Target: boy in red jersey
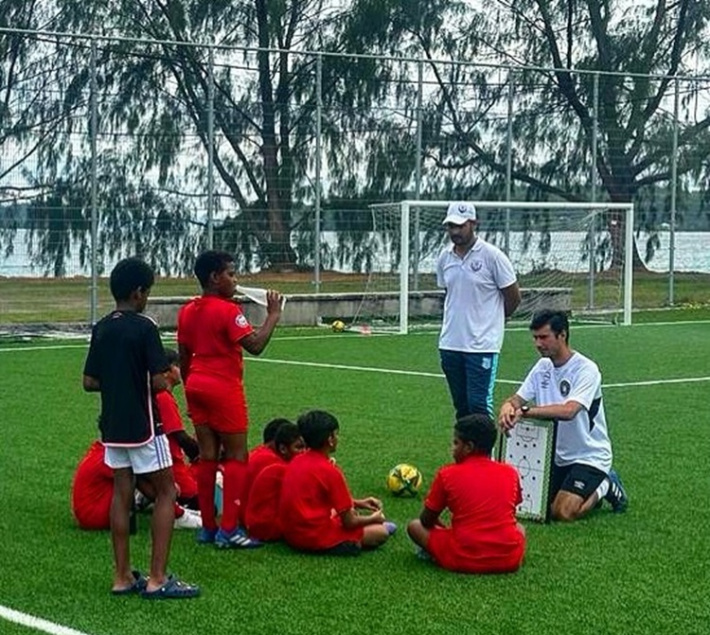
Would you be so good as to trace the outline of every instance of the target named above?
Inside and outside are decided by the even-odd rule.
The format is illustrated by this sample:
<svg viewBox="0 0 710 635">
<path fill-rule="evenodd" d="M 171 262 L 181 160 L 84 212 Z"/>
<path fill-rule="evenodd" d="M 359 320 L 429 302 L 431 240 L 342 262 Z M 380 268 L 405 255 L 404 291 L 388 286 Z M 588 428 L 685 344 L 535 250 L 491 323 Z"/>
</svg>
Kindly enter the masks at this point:
<svg viewBox="0 0 710 635">
<path fill-rule="evenodd" d="M 178 353 L 174 350 L 166 347 L 165 354 L 170 367 L 165 376 L 168 384 L 167 390 L 157 393 L 156 398 L 165 433 L 168 438 L 173 465 L 173 472 L 178 491 L 178 502 L 192 509 L 199 509 L 197 483 L 195 474 L 196 466 L 188 466 L 185 461 L 185 454 L 192 463 L 199 458 L 199 450 L 196 440 L 185 431 L 177 402 L 172 393 L 173 388 L 181 383 L 181 377 Z"/>
<path fill-rule="evenodd" d="M 357 555 L 362 548 L 375 548 L 383 544 L 396 529 L 395 523 L 386 521 L 380 501 L 373 497 L 356 500 L 352 498 L 343 473 L 330 461 L 330 455 L 337 450 L 339 425 L 336 418 L 328 412 L 314 410 L 301 415 L 298 420 L 298 426 L 307 447 L 307 451 L 293 458 L 286 468 L 279 501 L 279 517 L 285 540 L 292 547 L 303 551 L 326 553 L 337 555 Z M 365 510 L 371 513 L 360 515 L 357 510 Z"/>
<path fill-rule="evenodd" d="M 275 418 L 267 423 L 263 431 L 263 443 L 255 447 L 249 451 L 246 479 L 244 487 L 244 495 L 240 509 L 240 523 L 245 526 L 245 516 L 249 495 L 254 481 L 257 475 L 266 467 L 275 463 L 281 463 L 283 460 L 279 454 L 275 440 L 278 431 L 282 425 L 287 424 L 297 430 L 296 426 L 291 422 L 284 418 Z"/>
<path fill-rule="evenodd" d="M 93 327 L 82 380 L 84 390 L 101 393 L 101 410 L 99 426 L 105 450 L 105 462 L 114 472 L 114 489 L 110 514 L 115 569 L 112 593 L 119 595 L 139 593 L 147 599 L 187 598 L 199 595 L 199 587 L 187 584 L 166 572 L 174 519 L 175 488 L 168 445 L 156 410 L 154 394 L 166 388 L 165 374 L 168 366 L 157 325 L 143 314 L 154 279 L 154 272 L 148 264 L 137 258 L 128 258 L 118 262 L 110 274 L 110 288 L 117 307 Z M 131 568 L 129 536 L 130 513 L 134 498 L 134 474 L 149 480 L 156 495 L 152 521 L 152 551 L 149 578 L 145 578 Z"/>
<path fill-rule="evenodd" d="M 305 446 L 299 430 L 295 424 L 286 421 L 279 426 L 273 442 L 276 448 L 272 460 L 267 463 L 263 462 L 257 474 L 252 481 L 246 497 L 244 517 L 244 523 L 250 536 L 262 541 L 274 541 L 281 538 L 281 532 L 278 513 L 279 500 L 282 482 L 286 467 L 288 462 L 297 455 L 305 451 Z M 251 456 L 249 468 L 252 468 Z"/>
<path fill-rule="evenodd" d="M 81 460 L 78 466 L 73 479 L 71 500 L 73 514 L 80 528 L 88 530 L 102 530 L 110 528 L 110 509 L 113 496 L 113 470 L 104 461 L 104 447 L 100 441 L 94 441 L 87 452 Z"/>
<path fill-rule="evenodd" d="M 281 295 L 271 289 L 267 293 L 267 317 L 259 329 L 254 329 L 232 299 L 236 289 L 236 274 L 233 256 L 225 252 L 207 251 L 198 256 L 194 269 L 204 293 L 183 306 L 178 315 L 178 339 L 180 363 L 189 413 L 195 427 L 200 454 L 198 466 L 198 496 L 204 524 L 197 537 L 199 543 L 213 543 L 219 548 L 249 548 L 259 546 L 259 542 L 249 538 L 239 526 L 239 508 L 243 497 L 247 471 L 247 440 L 248 418 L 243 383 L 243 349 L 258 356 L 266 347 L 281 316 Z M 213 504 L 217 468 L 219 459 L 223 467 L 223 512 L 218 529 Z"/>
<path fill-rule="evenodd" d="M 71 501 L 72 512 L 80 528 L 84 530 L 110 530 L 110 510 L 114 489 L 113 471 L 105 462 L 105 449 L 101 441 L 94 441 L 79 464 L 75 473 L 72 486 Z M 197 529 L 202 525 L 198 513 L 192 513 L 176 503 L 174 507 L 175 517 L 173 525 L 175 529 Z M 139 478 L 136 484 L 138 490 L 148 501 L 155 500 L 155 493 L 151 490 L 149 482 Z"/>
<path fill-rule="evenodd" d="M 494 423 L 487 415 L 473 414 L 461 418 L 455 423 L 452 452 L 455 463 L 444 466 L 436 474 L 419 519 L 410 521 L 407 530 L 410 538 L 442 568 L 463 573 L 506 573 L 516 571 L 522 563 L 526 544 L 524 527 L 517 523 L 515 515 L 516 507 L 522 500 L 519 475 L 513 466 L 493 461 L 489 456 L 496 440 L 497 432 Z M 447 507 L 451 514 L 451 527 L 443 527 L 439 522 L 439 516 Z"/>
</svg>

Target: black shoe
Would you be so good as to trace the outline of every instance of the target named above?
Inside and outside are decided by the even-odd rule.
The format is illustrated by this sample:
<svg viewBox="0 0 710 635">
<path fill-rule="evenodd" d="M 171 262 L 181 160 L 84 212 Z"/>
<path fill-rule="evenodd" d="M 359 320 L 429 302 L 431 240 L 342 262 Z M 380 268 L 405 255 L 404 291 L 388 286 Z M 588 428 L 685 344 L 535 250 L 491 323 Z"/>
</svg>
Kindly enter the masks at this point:
<svg viewBox="0 0 710 635">
<path fill-rule="evenodd" d="M 613 469 L 608 473 L 609 485 L 609 489 L 605 497 L 606 500 L 611 504 L 612 508 L 615 513 L 621 513 L 626 511 L 628 507 L 628 498 L 622 482 L 617 472 Z"/>
</svg>

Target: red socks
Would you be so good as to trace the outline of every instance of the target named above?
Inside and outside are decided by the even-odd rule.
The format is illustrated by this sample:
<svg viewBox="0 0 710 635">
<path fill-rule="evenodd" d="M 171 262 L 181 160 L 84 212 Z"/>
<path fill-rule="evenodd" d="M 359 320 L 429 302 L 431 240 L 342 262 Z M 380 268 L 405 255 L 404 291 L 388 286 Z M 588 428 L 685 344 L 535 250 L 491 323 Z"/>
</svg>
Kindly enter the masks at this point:
<svg viewBox="0 0 710 635">
<path fill-rule="evenodd" d="M 201 460 L 196 465 L 197 471 L 198 500 L 201 514 L 203 527 L 210 530 L 217 530 L 214 504 L 216 475 L 218 465 L 217 461 L 209 461 Z M 225 476 L 225 485 L 226 483 L 226 474 Z"/>
<path fill-rule="evenodd" d="M 244 488 L 246 484 L 247 468 L 247 462 L 230 459 L 223 461 L 223 513 L 221 521 L 221 529 L 225 532 L 232 532 L 238 527 L 241 502 L 244 495 Z M 203 527 L 204 525 L 204 515 L 203 517 Z"/>
</svg>

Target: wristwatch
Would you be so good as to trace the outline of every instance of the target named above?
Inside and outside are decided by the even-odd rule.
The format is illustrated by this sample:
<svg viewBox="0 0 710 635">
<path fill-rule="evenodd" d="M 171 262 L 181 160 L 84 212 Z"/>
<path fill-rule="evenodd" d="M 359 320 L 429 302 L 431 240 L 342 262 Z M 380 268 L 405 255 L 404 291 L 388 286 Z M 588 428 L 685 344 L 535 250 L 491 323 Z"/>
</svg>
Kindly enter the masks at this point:
<svg viewBox="0 0 710 635">
<path fill-rule="evenodd" d="M 520 408 L 521 412 L 523 415 L 527 415 L 530 410 L 530 406 L 528 405 L 522 405 Z"/>
</svg>

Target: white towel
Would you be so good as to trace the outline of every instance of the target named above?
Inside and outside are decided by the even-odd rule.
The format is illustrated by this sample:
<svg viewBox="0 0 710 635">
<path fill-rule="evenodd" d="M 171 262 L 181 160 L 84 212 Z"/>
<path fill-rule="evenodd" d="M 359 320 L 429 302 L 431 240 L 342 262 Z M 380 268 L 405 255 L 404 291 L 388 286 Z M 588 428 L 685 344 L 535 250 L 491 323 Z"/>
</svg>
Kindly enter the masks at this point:
<svg viewBox="0 0 710 635">
<path fill-rule="evenodd" d="M 245 287 L 237 284 L 236 288 L 237 292 L 249 298 L 256 303 L 262 306 L 267 306 L 267 290 L 262 288 Z M 286 302 L 286 297 L 282 295 L 281 304 L 282 311 Z"/>
</svg>

